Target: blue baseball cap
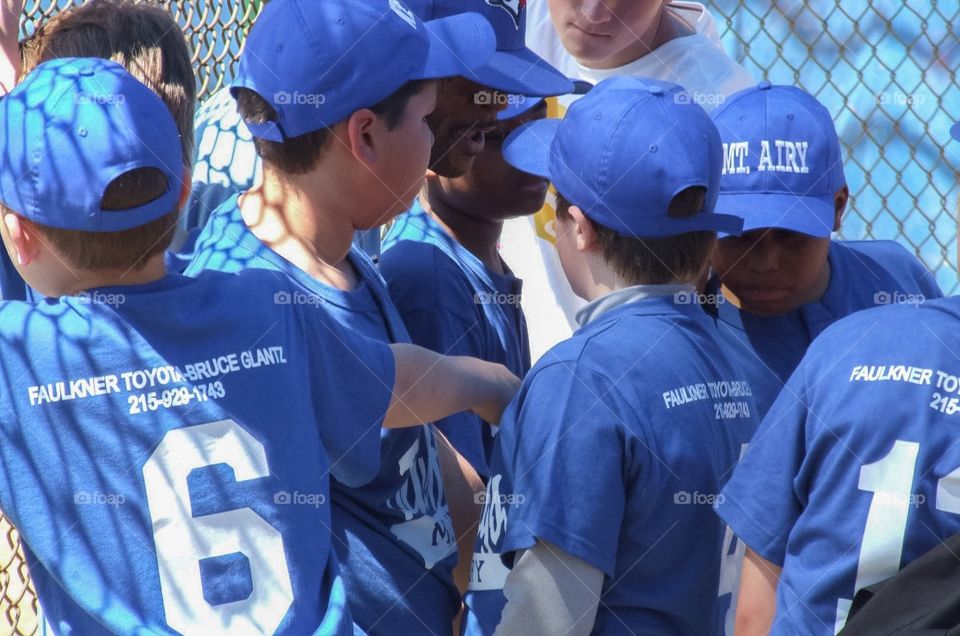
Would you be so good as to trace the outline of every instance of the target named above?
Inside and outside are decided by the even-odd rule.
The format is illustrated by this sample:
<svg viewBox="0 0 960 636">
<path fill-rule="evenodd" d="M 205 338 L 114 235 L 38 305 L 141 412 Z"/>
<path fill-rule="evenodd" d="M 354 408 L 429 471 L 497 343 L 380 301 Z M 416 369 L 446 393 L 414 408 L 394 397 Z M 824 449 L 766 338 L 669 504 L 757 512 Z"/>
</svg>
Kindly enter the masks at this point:
<svg viewBox="0 0 960 636">
<path fill-rule="evenodd" d="M 699 230 L 738 233 L 742 221 L 736 217 L 714 213 L 720 177 L 721 140 L 707 113 L 677 84 L 647 78 L 618 76 L 601 81 L 588 94 L 571 105 L 564 119 L 539 120 L 520 127 L 505 140 L 503 153 L 508 163 L 519 169 L 549 179 L 564 198 L 582 209 L 587 217 L 621 234 L 642 238 L 666 237 Z M 704 209 L 688 219 L 667 216 L 671 200 L 683 190 L 696 186 L 707 188 Z"/>
<path fill-rule="evenodd" d="M 480 15 L 466 14 L 425 23 L 400 0 L 273 0 L 265 6 L 248 35 L 240 60 L 238 75 L 232 85 L 232 92 L 241 87 L 255 91 L 277 111 L 279 121 L 260 124 L 245 122 L 255 137 L 276 141 L 298 136 L 339 123 L 358 110 L 376 105 L 410 81 L 463 75 L 486 62 L 495 51 L 496 39 L 490 24 Z"/>
<path fill-rule="evenodd" d="M 818 237 L 829 237 L 833 231 L 835 215 L 834 199 L 836 192 L 846 184 L 839 141 L 830 112 L 811 95 L 796 87 L 775 85 L 765 81 L 754 87 L 743 90 L 729 97 L 712 115 L 723 143 L 723 166 L 717 211 L 738 216 L 744 220 L 743 231 L 765 228 L 779 228 Z"/>
<path fill-rule="evenodd" d="M 410 0 L 412 9 L 423 19 L 432 20 L 454 16 L 466 12 L 474 12 L 480 14 L 489 21 L 496 35 L 496 53 L 484 64 L 474 68 L 463 75 L 477 83 L 503 92 L 534 97 L 541 97 L 567 94 L 573 91 L 573 85 L 569 79 L 547 62 L 526 47 L 525 37 L 527 13 L 527 0 Z"/>
<path fill-rule="evenodd" d="M 63 229 L 93 232 L 115 232 L 138 227 L 174 211 L 181 193 L 184 168 L 177 127 L 170 112 L 159 97 L 115 62 L 97 58 L 60 58 L 40 64 L 0 101 L 0 126 L 4 132 L 0 147 L 0 201 L 12 211 L 39 224 Z M 112 181 L 130 170 L 153 167 L 167 176 L 168 188 L 161 196 L 139 207 L 122 210 L 102 210 L 103 195 Z"/>
</svg>

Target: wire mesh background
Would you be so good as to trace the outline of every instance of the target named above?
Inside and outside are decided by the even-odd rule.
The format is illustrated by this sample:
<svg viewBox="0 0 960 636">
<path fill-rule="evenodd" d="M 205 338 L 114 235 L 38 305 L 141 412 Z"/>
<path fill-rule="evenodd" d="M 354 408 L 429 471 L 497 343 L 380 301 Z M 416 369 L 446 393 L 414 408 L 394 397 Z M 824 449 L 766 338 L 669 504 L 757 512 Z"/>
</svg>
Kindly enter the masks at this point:
<svg viewBox="0 0 960 636">
<path fill-rule="evenodd" d="M 882 0 L 843 2 L 839 0 L 716 0 L 705 3 L 716 19 L 723 45 L 756 79 L 798 85 L 818 97 L 832 113 L 845 151 L 846 173 L 852 196 L 840 236 L 850 239 L 894 239 L 916 253 L 935 274 L 945 293 L 953 294 L 958 288 L 955 207 L 957 196 L 954 166 L 960 166 L 960 142 L 950 142 L 949 127 L 960 118 L 960 90 L 956 74 L 960 63 L 960 4 L 956 0 L 917 2 Z M 159 2 L 173 13 L 192 47 L 201 100 L 215 91 L 232 78 L 243 37 L 257 15 L 263 0 L 165 1 Z M 16 532 L 0 517 L 0 575 L 0 633 L 34 634 L 37 630 L 37 599 L 29 586 Z M 21 33 L 30 34 L 39 22 L 68 6 L 82 4 L 82 0 L 26 0 Z"/>
</svg>

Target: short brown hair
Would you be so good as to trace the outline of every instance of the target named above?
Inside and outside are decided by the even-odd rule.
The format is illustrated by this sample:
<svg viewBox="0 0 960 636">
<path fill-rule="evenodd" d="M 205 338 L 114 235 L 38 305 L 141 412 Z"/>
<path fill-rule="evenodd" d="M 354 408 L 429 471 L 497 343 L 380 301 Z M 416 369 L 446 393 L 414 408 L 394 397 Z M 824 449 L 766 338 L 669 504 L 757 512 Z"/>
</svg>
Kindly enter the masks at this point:
<svg viewBox="0 0 960 636">
<path fill-rule="evenodd" d="M 254 143 L 262 160 L 287 174 L 303 174 L 310 171 L 320 159 L 331 136 L 330 128 L 322 128 L 296 137 L 287 138 L 283 143 L 254 137 Z M 395 129 L 403 118 L 408 101 L 422 90 L 431 80 L 416 80 L 408 82 L 388 97 L 370 108 L 374 113 L 383 118 L 389 131 Z M 278 121 L 278 115 L 274 107 L 255 91 L 243 87 L 235 89 L 238 111 L 243 120 L 259 124 Z"/>
<path fill-rule="evenodd" d="M 180 134 L 184 166 L 192 167 L 194 143 L 194 118 L 197 90 L 189 46 L 172 15 L 155 3 L 136 3 L 131 0 L 92 0 L 81 6 L 63 10 L 41 25 L 21 47 L 23 75 L 45 61 L 65 57 L 97 57 L 111 59 L 123 65 L 130 73 L 160 96 L 173 116 Z"/>
<path fill-rule="evenodd" d="M 141 270 L 150 258 L 165 251 L 170 245 L 177 223 L 179 210 L 175 207 L 170 213 L 139 227 L 115 232 L 92 232 L 69 230 L 42 225 L 28 220 L 71 267 L 91 271 L 114 269 Z M 105 191 L 101 206 L 105 210 L 116 211 L 119 215 L 124 210 L 143 205 L 159 197 L 167 191 L 168 181 L 163 172 L 154 168 L 140 168 L 124 173 L 112 181 Z"/>
<path fill-rule="evenodd" d="M 675 281 L 692 282 L 699 276 L 708 261 L 716 240 L 716 233 L 711 231 L 697 231 L 664 238 L 649 238 L 643 239 L 620 234 L 588 218 L 597 233 L 605 261 L 627 285 L 652 284 L 667 284 Z M 681 191 L 672 199 L 667 215 L 674 218 L 689 218 L 703 210 L 706 188 L 695 186 Z M 558 192 L 556 216 L 558 220 L 567 221 L 572 219 L 569 210 L 571 203 Z"/>
</svg>

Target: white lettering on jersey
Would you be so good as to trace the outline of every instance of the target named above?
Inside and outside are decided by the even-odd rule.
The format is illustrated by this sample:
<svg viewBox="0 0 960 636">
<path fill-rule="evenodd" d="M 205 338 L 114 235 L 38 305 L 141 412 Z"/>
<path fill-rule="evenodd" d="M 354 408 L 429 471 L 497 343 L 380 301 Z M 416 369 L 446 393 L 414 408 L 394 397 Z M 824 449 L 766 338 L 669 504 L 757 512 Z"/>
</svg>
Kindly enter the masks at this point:
<svg viewBox="0 0 960 636">
<path fill-rule="evenodd" d="M 496 549 L 506 531 L 507 517 L 506 504 L 510 502 L 510 498 L 503 496 L 500 490 L 501 474 L 491 476 L 484 494 L 484 507 L 478 530 L 478 549 L 474 553 L 470 572 L 469 589 L 473 591 L 485 591 L 502 589 L 509 570 L 504 566 Z"/>
<path fill-rule="evenodd" d="M 392 526 L 391 530 L 396 537 L 417 551 L 423 559 L 425 567 L 429 568 L 456 551 L 456 540 L 446 500 L 434 436 L 428 428 L 424 428 L 423 437 L 416 440 L 397 463 L 403 483 L 396 493 L 387 503 L 387 507 L 401 511 L 407 521 Z M 426 440 L 426 454 L 420 452 L 421 438 Z"/>
</svg>

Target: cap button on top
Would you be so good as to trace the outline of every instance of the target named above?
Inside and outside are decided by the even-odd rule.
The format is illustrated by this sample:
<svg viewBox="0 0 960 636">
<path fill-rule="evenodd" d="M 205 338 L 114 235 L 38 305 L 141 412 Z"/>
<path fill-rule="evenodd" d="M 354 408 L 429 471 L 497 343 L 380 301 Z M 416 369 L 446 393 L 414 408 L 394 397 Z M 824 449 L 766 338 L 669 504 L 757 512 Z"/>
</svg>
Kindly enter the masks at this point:
<svg viewBox="0 0 960 636">
<path fill-rule="evenodd" d="M 771 88 L 772 86 L 771 82 L 767 80 L 762 80 L 762 81 L 758 83 L 757 88 L 763 90 L 767 90 Z"/>
<path fill-rule="evenodd" d="M 662 95 L 663 91 L 662 87 L 654 85 L 648 87 L 648 92 L 653 95 Z"/>
<path fill-rule="evenodd" d="M 95 75 L 95 71 L 93 69 L 85 68 L 79 70 L 79 75 L 87 77 Z"/>
</svg>

